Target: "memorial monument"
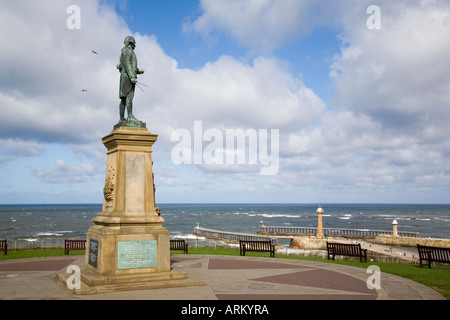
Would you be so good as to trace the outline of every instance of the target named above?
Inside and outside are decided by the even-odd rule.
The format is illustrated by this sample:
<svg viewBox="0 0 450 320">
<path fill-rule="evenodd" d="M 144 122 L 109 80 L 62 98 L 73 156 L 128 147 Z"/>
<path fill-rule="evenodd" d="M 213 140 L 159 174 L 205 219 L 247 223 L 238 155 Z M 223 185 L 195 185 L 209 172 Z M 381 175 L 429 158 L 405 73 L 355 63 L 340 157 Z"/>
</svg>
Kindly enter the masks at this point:
<svg viewBox="0 0 450 320">
<path fill-rule="evenodd" d="M 119 110 L 120 118 L 110 134 L 103 137 L 102 141 L 107 150 L 107 159 L 102 212 L 93 219 L 94 224 L 87 233 L 85 265 L 81 270 L 82 288 L 73 291 L 77 293 L 91 293 L 184 286 L 203 285 L 202 280 L 188 279 L 186 272 L 171 272 L 170 259 L 170 242 L 168 230 L 162 226 L 164 220 L 158 207 L 156 206 L 152 156 L 152 146 L 157 140 L 157 135 L 149 132 L 144 122 L 136 119 L 132 113 L 132 105 L 137 76 L 145 71 L 137 68 L 137 62 L 134 50 L 136 44 L 133 37 L 126 37 L 120 57 L 120 64 L 116 66 L 120 70 Z M 128 118 L 123 117 L 126 109 Z"/>
</svg>

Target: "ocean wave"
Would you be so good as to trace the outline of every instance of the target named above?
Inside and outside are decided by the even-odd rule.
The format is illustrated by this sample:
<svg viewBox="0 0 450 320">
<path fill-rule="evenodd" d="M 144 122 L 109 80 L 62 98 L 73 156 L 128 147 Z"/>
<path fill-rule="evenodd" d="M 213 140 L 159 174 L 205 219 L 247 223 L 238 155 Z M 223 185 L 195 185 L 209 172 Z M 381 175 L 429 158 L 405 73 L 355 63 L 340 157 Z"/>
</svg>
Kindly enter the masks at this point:
<svg viewBox="0 0 450 320">
<path fill-rule="evenodd" d="M 450 219 L 446 218 L 439 217 L 435 217 L 432 219 L 439 221 L 450 222 Z"/>
<path fill-rule="evenodd" d="M 257 214 L 254 216 L 269 218 L 299 218 L 303 217 L 301 215 L 297 215 L 281 214 Z"/>
<path fill-rule="evenodd" d="M 235 215 L 245 215 L 254 216 L 254 214 L 252 215 L 251 213 L 247 212 L 239 212 L 237 211 L 232 213 Z M 254 213 L 253 211 L 252 213 Z"/>
<path fill-rule="evenodd" d="M 13 230 L 17 230 L 20 229 L 16 226 L 9 226 L 5 227 L 0 227 L 0 230 L 3 231 Z"/>
<path fill-rule="evenodd" d="M 46 236 L 63 236 L 63 234 L 61 233 L 45 232 L 40 232 L 36 234 L 37 237 Z"/>
<path fill-rule="evenodd" d="M 222 229 L 233 232 L 256 233 L 262 219 L 265 225 L 316 227 L 317 223 L 316 207 L 297 205 L 234 205 L 161 205 L 165 224 L 170 233 L 170 237 L 192 238 L 192 230 L 197 222 L 201 222 L 202 226 L 213 229 Z M 344 228 L 351 224 L 353 228 L 376 230 L 391 230 L 393 219 L 397 220 L 399 224 L 399 230 L 418 232 L 424 236 L 450 238 L 450 205 L 441 206 L 389 205 L 358 205 L 348 204 L 324 207 L 324 227 L 337 228 Z M 90 217 L 97 215 L 102 205 L 88 206 L 65 206 L 62 211 L 59 206 L 19 206 L 13 207 L 0 205 L 0 232 L 4 237 L 13 239 L 20 238 L 49 238 L 62 241 L 65 237 L 85 237 L 86 233 L 92 225 Z M 65 231 L 74 230 L 70 233 Z"/>
<path fill-rule="evenodd" d="M 255 217 L 274 218 L 299 218 L 303 216 L 299 215 L 282 214 L 272 213 L 255 213 L 255 211 L 246 212 L 242 212 L 236 211 L 231 214 L 236 215 L 245 215 L 251 217 Z"/>
<path fill-rule="evenodd" d="M 191 234 L 182 234 L 178 235 L 174 235 L 173 238 L 173 239 L 177 239 L 194 240 L 205 240 L 205 237 L 201 237 Z"/>
<path fill-rule="evenodd" d="M 73 231 L 56 231 L 54 232 L 40 232 L 36 234 L 37 237 L 44 236 L 62 236 L 68 233 L 73 233 Z"/>
</svg>

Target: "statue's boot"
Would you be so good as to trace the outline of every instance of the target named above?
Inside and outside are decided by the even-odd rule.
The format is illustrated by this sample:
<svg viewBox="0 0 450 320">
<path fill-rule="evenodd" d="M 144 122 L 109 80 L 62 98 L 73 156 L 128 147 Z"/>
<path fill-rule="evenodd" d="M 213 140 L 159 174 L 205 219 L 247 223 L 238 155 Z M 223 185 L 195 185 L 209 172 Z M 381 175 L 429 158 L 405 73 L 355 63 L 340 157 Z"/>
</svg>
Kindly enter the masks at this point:
<svg viewBox="0 0 450 320">
<path fill-rule="evenodd" d="M 127 107 L 127 111 L 128 115 L 127 121 L 136 121 L 137 119 L 133 116 L 132 111 L 132 106 L 128 105 Z"/>
<path fill-rule="evenodd" d="M 125 107 L 121 101 L 120 108 L 119 107 L 120 111 L 120 121 L 125 121 L 124 113 L 125 111 Z"/>
</svg>

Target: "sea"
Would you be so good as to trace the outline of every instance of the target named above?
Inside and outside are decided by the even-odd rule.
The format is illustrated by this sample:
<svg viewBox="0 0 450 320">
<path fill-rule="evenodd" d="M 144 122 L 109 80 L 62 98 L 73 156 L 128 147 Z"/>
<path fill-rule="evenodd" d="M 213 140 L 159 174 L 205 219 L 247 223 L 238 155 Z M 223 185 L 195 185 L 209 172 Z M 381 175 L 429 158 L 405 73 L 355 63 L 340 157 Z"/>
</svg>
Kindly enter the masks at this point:
<svg viewBox="0 0 450 320">
<path fill-rule="evenodd" d="M 286 226 L 317 227 L 317 217 L 316 210 L 319 204 L 157 204 L 162 212 L 161 216 L 165 219 L 163 226 L 167 228 L 171 237 L 184 238 L 191 238 L 195 226 L 223 231 L 256 234 L 261 222 L 267 226 Z M 381 230 L 392 230 L 392 223 L 394 219 L 398 221 L 398 231 L 418 232 L 420 237 L 425 237 L 450 239 L 450 205 L 436 204 L 321 204 L 323 211 L 323 228 L 339 228 Z M 102 211 L 102 204 L 56 204 L 16 205 L 0 205 L 0 239 L 24 239 L 30 241 L 38 239 L 71 238 L 85 238 L 88 230 L 93 224 L 92 219 Z"/>
</svg>

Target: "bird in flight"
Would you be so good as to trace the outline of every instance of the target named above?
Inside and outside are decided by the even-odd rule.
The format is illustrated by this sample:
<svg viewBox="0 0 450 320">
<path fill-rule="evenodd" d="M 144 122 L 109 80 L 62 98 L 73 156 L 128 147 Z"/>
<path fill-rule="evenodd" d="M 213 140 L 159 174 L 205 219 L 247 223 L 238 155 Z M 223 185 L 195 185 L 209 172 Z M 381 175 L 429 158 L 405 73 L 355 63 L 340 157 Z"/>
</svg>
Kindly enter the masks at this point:
<svg viewBox="0 0 450 320">
<path fill-rule="evenodd" d="M 87 90 L 85 89 L 81 89 L 82 92 L 87 92 Z"/>
<path fill-rule="evenodd" d="M 92 50 L 92 53 L 97 54 L 98 54 L 96 51 Z"/>
</svg>

